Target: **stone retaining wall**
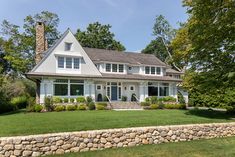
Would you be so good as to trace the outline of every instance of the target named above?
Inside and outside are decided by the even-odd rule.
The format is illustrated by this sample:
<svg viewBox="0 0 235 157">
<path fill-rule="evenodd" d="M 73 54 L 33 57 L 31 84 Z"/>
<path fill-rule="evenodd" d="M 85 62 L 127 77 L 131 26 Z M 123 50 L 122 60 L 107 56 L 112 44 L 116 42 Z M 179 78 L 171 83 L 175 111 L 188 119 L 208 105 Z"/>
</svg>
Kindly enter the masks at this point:
<svg viewBox="0 0 235 157">
<path fill-rule="evenodd" d="M 134 146 L 145 144 L 157 144 L 167 142 L 189 141 L 191 140 L 213 138 L 218 137 L 235 136 L 235 122 L 231 123 L 218 123 L 206 124 L 184 125 L 161 126 L 149 127 L 128 128 L 116 129 L 99 130 L 89 131 L 74 132 L 64 133 L 57 133 L 38 135 L 23 136 L 11 137 L 4 137 L 0 138 L 0 156 L 12 156 L 10 157 L 17 156 L 35 156 L 55 154 L 62 154 L 72 152 L 79 152 L 93 150 L 99 150 L 107 148 L 125 147 L 129 147 Z"/>
</svg>

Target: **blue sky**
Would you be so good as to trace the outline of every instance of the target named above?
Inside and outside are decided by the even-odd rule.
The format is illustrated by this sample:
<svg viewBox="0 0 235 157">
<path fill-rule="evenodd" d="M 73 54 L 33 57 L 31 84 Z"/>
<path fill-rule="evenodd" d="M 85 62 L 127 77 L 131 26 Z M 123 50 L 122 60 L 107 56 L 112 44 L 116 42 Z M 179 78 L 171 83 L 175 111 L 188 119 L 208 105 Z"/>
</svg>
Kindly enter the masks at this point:
<svg viewBox="0 0 235 157">
<path fill-rule="evenodd" d="M 59 31 L 64 32 L 69 27 L 74 33 L 78 27 L 84 30 L 88 24 L 97 21 L 101 22 L 103 24 L 108 24 L 112 25 L 111 31 L 115 33 L 115 39 L 119 40 L 124 45 L 128 51 L 141 51 L 153 38 L 152 33 L 152 29 L 156 15 L 163 14 L 173 27 L 178 28 L 178 22 L 183 22 L 187 20 L 186 9 L 182 7 L 181 0 L 0 0 L 0 21 L 6 19 L 15 24 L 22 26 L 24 18 L 28 15 L 38 13 L 45 10 L 52 12 L 57 13 L 60 19 Z"/>
</svg>

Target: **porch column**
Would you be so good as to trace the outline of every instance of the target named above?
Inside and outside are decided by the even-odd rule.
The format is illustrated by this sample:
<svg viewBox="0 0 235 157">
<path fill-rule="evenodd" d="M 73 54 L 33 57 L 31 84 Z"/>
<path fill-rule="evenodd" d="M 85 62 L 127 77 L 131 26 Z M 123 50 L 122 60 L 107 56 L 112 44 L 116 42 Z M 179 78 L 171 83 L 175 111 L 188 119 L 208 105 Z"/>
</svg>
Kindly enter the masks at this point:
<svg viewBox="0 0 235 157">
<path fill-rule="evenodd" d="M 148 89 L 147 82 L 140 82 L 139 87 L 139 101 L 144 101 L 147 96 L 148 98 Z"/>
</svg>

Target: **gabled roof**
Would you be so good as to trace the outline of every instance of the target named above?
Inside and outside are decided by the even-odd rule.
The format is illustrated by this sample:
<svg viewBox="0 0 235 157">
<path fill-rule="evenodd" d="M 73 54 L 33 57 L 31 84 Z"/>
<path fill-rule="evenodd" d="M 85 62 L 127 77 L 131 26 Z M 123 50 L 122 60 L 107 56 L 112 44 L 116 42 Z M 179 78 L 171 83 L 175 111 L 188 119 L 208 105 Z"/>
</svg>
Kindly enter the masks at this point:
<svg viewBox="0 0 235 157">
<path fill-rule="evenodd" d="M 183 74 L 183 72 L 177 71 L 173 69 L 169 68 L 167 68 L 166 71 L 166 73 L 179 74 Z"/>
<path fill-rule="evenodd" d="M 166 64 L 153 55 L 151 54 L 146 54 L 131 52 L 126 52 L 111 50 L 101 49 L 93 48 L 89 48 L 83 47 L 85 51 L 94 63 L 95 62 L 117 62 L 130 64 L 135 65 L 147 65 L 162 66 L 166 66 Z"/>
</svg>

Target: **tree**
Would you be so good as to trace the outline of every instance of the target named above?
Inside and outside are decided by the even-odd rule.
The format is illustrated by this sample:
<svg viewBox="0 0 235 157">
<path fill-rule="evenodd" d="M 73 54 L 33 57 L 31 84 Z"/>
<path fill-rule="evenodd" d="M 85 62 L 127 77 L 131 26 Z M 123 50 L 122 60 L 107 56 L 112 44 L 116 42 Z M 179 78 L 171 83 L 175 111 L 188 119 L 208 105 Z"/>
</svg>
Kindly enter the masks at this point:
<svg viewBox="0 0 235 157">
<path fill-rule="evenodd" d="M 160 59 L 164 62 L 171 63 L 174 67 L 176 69 L 180 71 L 182 70 L 176 66 L 172 59 L 172 52 L 170 47 L 170 43 L 172 39 L 173 39 L 175 35 L 175 31 L 163 15 L 160 15 L 156 17 L 155 22 L 153 29 L 153 34 L 155 38 L 155 40 L 152 40 L 149 45 L 148 44 L 144 50 L 142 50 L 142 53 L 154 54 Z"/>
<path fill-rule="evenodd" d="M 78 29 L 75 35 L 77 39 L 83 47 L 97 48 L 104 49 L 113 50 L 124 51 L 125 49 L 125 48 L 120 42 L 115 40 L 114 37 L 115 35 L 112 33 L 110 31 L 111 26 L 109 25 L 103 25 L 98 22 L 94 22 L 96 23 L 89 24 L 85 31 L 80 31 L 82 30 Z"/>
<path fill-rule="evenodd" d="M 58 23 L 59 23 L 59 19 L 57 15 L 53 13 L 46 11 L 40 12 L 42 13 L 27 16 L 24 20 L 23 30 L 21 33 L 20 28 L 21 30 L 20 26 L 15 25 L 6 20 L 3 21 L 1 25 L 1 32 L 4 37 L 5 38 L 1 41 L 0 39 L 0 45 L 2 49 L 2 51 L 1 55 L 2 55 L 4 60 L 9 64 L 7 70 L 6 68 L 4 69 L 6 73 L 11 73 L 9 74 L 14 75 L 18 76 L 23 74 L 29 71 L 35 64 L 34 60 L 35 56 L 35 36 L 36 34 L 35 29 L 35 25 L 37 21 L 40 21 L 45 23 L 45 34 L 48 41 L 49 46 L 57 39 L 59 38 L 59 34 L 60 34 L 57 29 Z"/>
<path fill-rule="evenodd" d="M 183 84 L 189 90 L 191 102 L 195 105 L 201 105 L 213 107 L 226 107 L 235 111 L 235 98 L 234 100 L 235 92 L 235 35 L 234 37 L 235 30 L 234 23 L 235 11 L 235 4 L 233 0 L 216 1 L 212 0 L 205 1 L 201 0 L 192 1 L 184 0 L 183 3 L 186 8 L 190 18 L 188 20 L 182 28 L 178 30 L 176 37 L 172 42 L 172 46 L 175 56 L 172 57 L 176 60 L 182 59 L 181 64 L 188 64 L 190 68 L 188 72 L 186 73 Z"/>
</svg>

